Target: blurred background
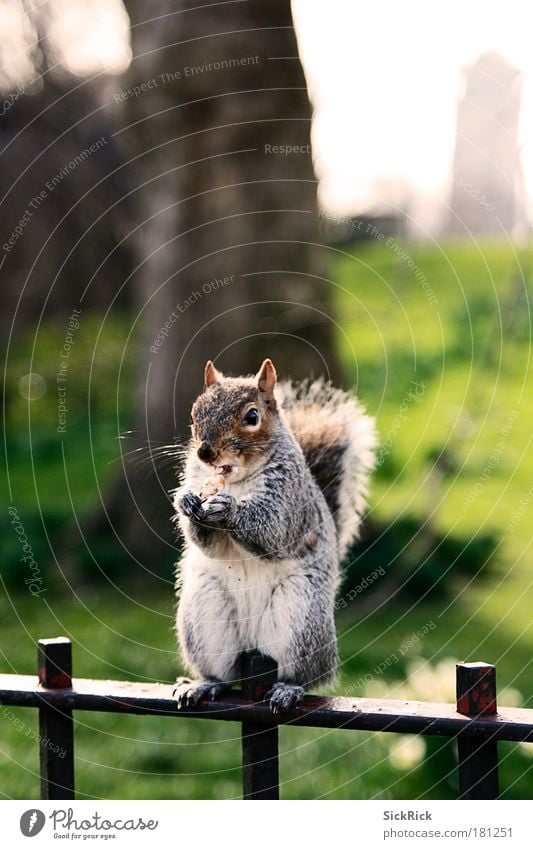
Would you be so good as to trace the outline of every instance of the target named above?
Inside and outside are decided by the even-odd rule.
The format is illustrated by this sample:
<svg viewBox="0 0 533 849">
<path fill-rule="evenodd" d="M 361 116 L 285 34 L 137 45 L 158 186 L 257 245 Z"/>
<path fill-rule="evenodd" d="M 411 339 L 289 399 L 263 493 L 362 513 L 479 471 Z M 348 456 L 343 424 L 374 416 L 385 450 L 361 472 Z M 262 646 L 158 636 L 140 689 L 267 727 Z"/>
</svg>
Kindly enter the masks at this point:
<svg viewBox="0 0 533 849">
<path fill-rule="evenodd" d="M 253 373 L 264 356 L 272 356 L 283 377 L 325 374 L 357 393 L 377 422 L 381 442 L 363 537 L 348 557 L 337 611 L 342 668 L 334 693 L 454 702 L 454 661 L 481 660 L 497 664 L 500 704 L 533 707 L 533 643 L 530 550 L 533 491 L 531 456 L 530 296 L 532 292 L 533 64 L 523 3 L 509 0 L 504 15 L 495 2 L 379 4 L 290 1 L 116 0 L 1 0 L 0 5 L 0 244 L 3 434 L 0 660 L 3 672 L 34 673 L 37 638 L 67 634 L 73 642 L 76 676 L 172 682 L 179 671 L 174 632 L 174 567 L 181 545 L 171 529 L 169 492 L 176 483 L 176 442 L 187 437 L 190 402 L 201 389 L 203 363 L 209 357 L 230 374 Z M 231 798 L 240 796 L 240 729 L 232 724 L 90 714 L 78 717 L 76 747 L 78 798 Z M 283 798 L 451 798 L 457 795 L 454 744 L 437 738 L 282 729 L 281 792 Z M 37 717 L 0 707 L 0 792 L 4 797 L 38 798 Z M 502 784 L 507 798 L 529 798 L 533 790 L 533 744 L 501 744 Z"/>
</svg>

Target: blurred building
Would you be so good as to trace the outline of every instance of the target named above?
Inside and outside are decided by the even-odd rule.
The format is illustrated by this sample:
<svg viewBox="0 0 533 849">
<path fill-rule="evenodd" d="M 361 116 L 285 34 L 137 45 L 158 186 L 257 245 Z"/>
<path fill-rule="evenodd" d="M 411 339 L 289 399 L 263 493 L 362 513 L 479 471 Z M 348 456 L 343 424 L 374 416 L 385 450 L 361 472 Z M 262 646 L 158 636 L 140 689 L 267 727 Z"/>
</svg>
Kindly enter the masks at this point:
<svg viewBox="0 0 533 849">
<path fill-rule="evenodd" d="M 444 229 L 447 234 L 512 234 L 517 217 L 517 209 L 522 200 L 522 181 L 518 132 L 521 107 L 522 77 L 520 72 L 496 52 L 482 54 L 472 65 L 464 69 L 463 90 L 458 105 L 456 138 L 449 214 Z"/>
</svg>

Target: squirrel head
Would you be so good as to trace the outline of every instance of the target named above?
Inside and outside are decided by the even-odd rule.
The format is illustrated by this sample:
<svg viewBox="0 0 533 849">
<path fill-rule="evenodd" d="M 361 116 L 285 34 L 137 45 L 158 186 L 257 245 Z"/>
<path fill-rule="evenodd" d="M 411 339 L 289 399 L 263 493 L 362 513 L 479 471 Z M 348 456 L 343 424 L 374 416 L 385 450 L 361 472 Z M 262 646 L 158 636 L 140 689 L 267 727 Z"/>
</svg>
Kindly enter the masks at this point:
<svg viewBox="0 0 533 849">
<path fill-rule="evenodd" d="M 234 482 L 245 477 L 256 467 L 260 465 L 266 453 L 278 419 L 278 411 L 274 392 L 276 383 L 276 371 L 271 360 L 266 358 L 255 378 L 227 378 L 208 360 L 204 372 L 204 390 L 194 403 L 191 414 L 191 426 L 193 442 L 198 459 L 213 471 Z"/>
</svg>

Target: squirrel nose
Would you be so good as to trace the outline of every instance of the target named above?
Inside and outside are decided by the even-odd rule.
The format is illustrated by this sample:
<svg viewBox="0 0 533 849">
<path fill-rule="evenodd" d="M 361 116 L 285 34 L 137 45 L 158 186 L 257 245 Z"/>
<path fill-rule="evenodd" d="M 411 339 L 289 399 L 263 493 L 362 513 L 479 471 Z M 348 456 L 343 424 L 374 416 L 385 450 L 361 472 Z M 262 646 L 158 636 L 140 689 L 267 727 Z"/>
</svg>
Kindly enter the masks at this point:
<svg viewBox="0 0 533 849">
<path fill-rule="evenodd" d="M 207 461 L 207 462 L 212 461 L 216 456 L 216 452 L 208 441 L 203 441 L 200 445 L 197 450 L 197 454 L 200 460 Z"/>
</svg>

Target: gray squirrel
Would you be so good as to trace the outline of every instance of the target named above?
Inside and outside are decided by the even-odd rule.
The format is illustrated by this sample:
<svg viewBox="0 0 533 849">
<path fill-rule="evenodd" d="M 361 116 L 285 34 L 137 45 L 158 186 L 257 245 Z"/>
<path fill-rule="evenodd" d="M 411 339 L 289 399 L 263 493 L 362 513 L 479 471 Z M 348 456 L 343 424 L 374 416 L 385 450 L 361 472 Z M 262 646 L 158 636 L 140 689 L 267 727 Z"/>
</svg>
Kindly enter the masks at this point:
<svg viewBox="0 0 533 849">
<path fill-rule="evenodd" d="M 178 708 L 196 704 L 200 699 L 214 699 L 238 680 L 240 654 L 253 649 L 277 661 L 279 678 L 266 697 L 274 714 L 291 709 L 303 699 L 305 689 L 332 681 L 338 667 L 334 607 L 340 576 L 339 564 L 359 531 L 376 442 L 374 423 L 353 396 L 322 380 L 297 384 L 278 382 L 273 362 L 267 358 L 255 377 L 227 378 L 209 361 L 205 367 L 203 392 L 194 403 L 191 416 L 191 436 L 182 483 L 173 496 L 176 516 L 186 541 L 179 567 L 177 629 L 183 662 L 195 679 L 178 678 L 174 690 Z"/>
</svg>

